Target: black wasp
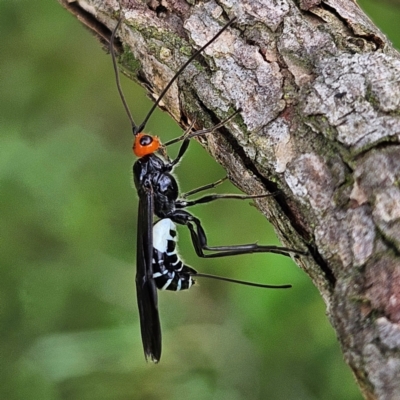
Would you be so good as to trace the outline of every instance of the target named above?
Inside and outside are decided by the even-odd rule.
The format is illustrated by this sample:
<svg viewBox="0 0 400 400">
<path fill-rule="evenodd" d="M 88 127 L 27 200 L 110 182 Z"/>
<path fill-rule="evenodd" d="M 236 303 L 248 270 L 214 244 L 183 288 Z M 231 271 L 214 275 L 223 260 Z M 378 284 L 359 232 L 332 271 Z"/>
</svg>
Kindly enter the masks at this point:
<svg viewBox="0 0 400 400">
<path fill-rule="evenodd" d="M 212 247 L 208 246 L 205 232 L 199 219 L 184 209 L 193 205 L 207 203 L 221 198 L 240 199 L 250 199 L 264 197 L 268 195 L 253 196 L 228 194 L 222 195 L 209 195 L 190 201 L 186 197 L 214 187 L 221 181 L 198 188 L 186 194 L 185 198 L 180 198 L 177 182 L 171 172 L 182 158 L 189 146 L 190 138 L 212 132 L 238 113 L 238 111 L 212 129 L 189 133 L 192 127 L 184 135 L 161 146 L 159 138 L 142 132 L 149 118 L 160 101 L 172 84 L 191 61 L 222 34 L 236 19 L 231 19 L 212 39 L 190 57 L 186 63 L 182 66 L 164 89 L 142 123 L 136 126 L 127 105 L 120 84 L 113 45 L 116 33 L 121 23 L 122 17 L 112 32 L 110 43 L 110 52 L 112 56 L 118 91 L 132 126 L 134 137 L 133 152 L 139 158 L 133 165 L 134 182 L 139 196 L 139 203 L 137 233 L 137 263 L 136 284 L 142 341 L 146 358 L 158 363 L 161 356 L 161 330 L 158 307 L 157 289 L 177 291 L 190 288 L 194 283 L 193 276 L 207 277 L 266 288 L 288 288 L 292 285 L 272 286 L 240 281 L 206 274 L 201 274 L 181 261 L 176 250 L 176 224 L 184 225 L 188 227 L 196 254 L 203 258 L 212 258 L 260 252 L 271 252 L 288 256 L 288 253 L 305 254 L 304 252 L 282 247 L 250 244 Z M 175 159 L 169 160 L 154 153 L 178 141 L 183 141 Z M 154 216 L 158 219 L 154 224 Z M 204 254 L 208 250 L 211 254 Z"/>
</svg>

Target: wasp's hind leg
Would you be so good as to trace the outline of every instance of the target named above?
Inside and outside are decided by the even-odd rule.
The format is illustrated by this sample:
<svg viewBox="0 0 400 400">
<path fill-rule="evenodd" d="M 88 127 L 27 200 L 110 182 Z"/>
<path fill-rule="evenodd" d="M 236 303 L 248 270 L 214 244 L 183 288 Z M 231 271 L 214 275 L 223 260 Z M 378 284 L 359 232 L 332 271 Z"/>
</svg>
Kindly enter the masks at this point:
<svg viewBox="0 0 400 400">
<path fill-rule="evenodd" d="M 271 245 L 259 245 L 255 243 L 221 246 L 208 246 L 207 237 L 200 220 L 184 210 L 177 210 L 169 217 L 178 224 L 185 225 L 189 228 L 193 245 L 197 255 L 202 258 L 214 258 L 256 253 L 273 253 L 288 256 L 291 254 L 303 255 L 307 255 L 307 252 L 290 248 Z M 205 251 L 213 252 L 207 255 Z"/>
</svg>

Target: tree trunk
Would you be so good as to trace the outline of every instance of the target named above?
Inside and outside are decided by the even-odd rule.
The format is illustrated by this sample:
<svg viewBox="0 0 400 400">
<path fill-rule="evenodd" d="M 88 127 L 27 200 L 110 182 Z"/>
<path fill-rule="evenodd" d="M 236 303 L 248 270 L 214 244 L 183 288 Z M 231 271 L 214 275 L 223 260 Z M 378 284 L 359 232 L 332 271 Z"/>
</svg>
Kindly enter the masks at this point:
<svg viewBox="0 0 400 400">
<path fill-rule="evenodd" d="M 241 112 L 221 130 L 200 140 L 217 161 L 225 167 L 231 180 L 243 191 L 250 194 L 280 191 L 277 195 L 257 202 L 259 208 L 273 224 L 284 245 L 309 251 L 309 256 L 295 260 L 311 278 L 326 302 L 328 315 L 340 341 L 345 359 L 354 372 L 366 399 L 400 399 L 400 145 L 400 62 L 399 55 L 384 36 L 351 0 L 248 0 L 199 3 L 193 6 L 181 0 L 151 0 L 146 4 L 136 0 L 121 0 L 121 10 L 117 1 L 82 0 L 78 1 L 58 0 L 106 42 L 120 15 L 125 19 L 117 34 L 117 50 L 126 73 L 142 83 L 155 99 L 188 56 L 214 36 L 229 18 L 237 17 L 235 23 L 183 72 L 161 104 L 185 128 L 193 120 L 197 129 L 213 126 L 241 107 Z"/>
</svg>

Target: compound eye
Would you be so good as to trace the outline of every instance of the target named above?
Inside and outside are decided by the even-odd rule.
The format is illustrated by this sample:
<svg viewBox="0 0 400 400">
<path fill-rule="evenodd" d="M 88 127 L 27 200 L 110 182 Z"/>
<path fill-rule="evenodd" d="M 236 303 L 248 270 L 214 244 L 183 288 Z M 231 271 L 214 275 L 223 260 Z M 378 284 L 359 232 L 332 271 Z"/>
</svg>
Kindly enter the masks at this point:
<svg viewBox="0 0 400 400">
<path fill-rule="evenodd" d="M 149 146 L 151 145 L 153 141 L 153 137 L 149 135 L 144 135 L 139 139 L 140 146 L 144 147 Z"/>
</svg>

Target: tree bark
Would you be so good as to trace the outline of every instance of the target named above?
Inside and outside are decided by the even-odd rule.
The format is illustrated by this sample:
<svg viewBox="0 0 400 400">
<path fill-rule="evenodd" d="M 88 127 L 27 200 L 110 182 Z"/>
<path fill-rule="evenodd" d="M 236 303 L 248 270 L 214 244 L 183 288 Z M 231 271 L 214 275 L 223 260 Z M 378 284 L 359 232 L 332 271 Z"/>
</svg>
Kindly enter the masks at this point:
<svg viewBox="0 0 400 400">
<path fill-rule="evenodd" d="M 188 66 L 163 100 L 162 105 L 184 128 L 193 120 L 196 128 L 211 127 L 241 107 L 241 113 L 218 132 L 200 140 L 217 161 L 225 167 L 231 180 L 243 191 L 250 194 L 280 191 L 277 195 L 257 202 L 259 208 L 273 224 L 284 245 L 309 251 L 309 256 L 295 260 L 305 270 L 319 290 L 327 306 L 327 313 L 340 341 L 345 359 L 352 369 L 366 399 L 400 399 L 400 145 L 400 61 L 398 53 L 358 7 L 351 0 L 252 0 L 209 2 L 192 5 L 182 0 L 149 0 L 147 4 L 136 0 L 121 0 L 121 8 L 116 0 L 58 0 L 107 43 L 120 14 L 125 19 L 117 34 L 117 49 L 125 72 L 141 83 L 156 98 L 188 56 L 214 36 L 230 17 L 237 17 L 236 22 L 192 64 Z"/>
</svg>

